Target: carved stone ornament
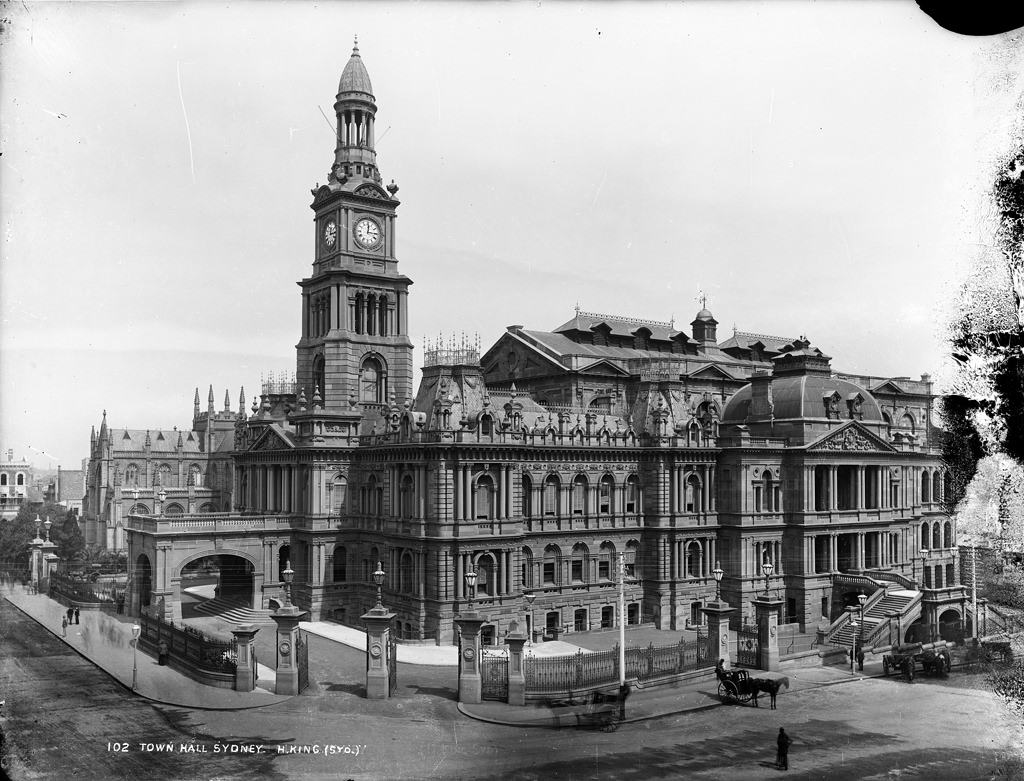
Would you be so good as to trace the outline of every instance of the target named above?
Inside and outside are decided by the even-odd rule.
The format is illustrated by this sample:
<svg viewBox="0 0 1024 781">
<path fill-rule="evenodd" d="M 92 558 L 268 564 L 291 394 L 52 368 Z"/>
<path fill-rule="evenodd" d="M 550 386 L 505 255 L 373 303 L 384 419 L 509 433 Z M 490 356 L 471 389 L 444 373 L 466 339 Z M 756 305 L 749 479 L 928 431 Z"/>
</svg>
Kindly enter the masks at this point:
<svg viewBox="0 0 1024 781">
<path fill-rule="evenodd" d="M 827 440 L 821 444 L 822 449 L 833 450 L 856 451 L 868 451 L 876 449 L 875 445 L 866 437 L 859 432 L 853 429 L 847 429 L 846 431 Z"/>
<path fill-rule="evenodd" d="M 358 187 L 355 191 L 355 195 L 383 200 L 388 199 L 381 190 L 371 185 L 366 185 Z"/>
</svg>

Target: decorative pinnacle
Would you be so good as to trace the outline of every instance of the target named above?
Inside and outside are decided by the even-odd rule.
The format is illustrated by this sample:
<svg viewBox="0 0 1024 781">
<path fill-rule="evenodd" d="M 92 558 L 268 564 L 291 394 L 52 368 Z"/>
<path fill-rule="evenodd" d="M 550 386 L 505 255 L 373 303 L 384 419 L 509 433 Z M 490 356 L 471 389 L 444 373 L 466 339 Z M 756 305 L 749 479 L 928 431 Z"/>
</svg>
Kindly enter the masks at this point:
<svg viewBox="0 0 1024 781">
<path fill-rule="evenodd" d="M 359 51 L 358 48 L 358 37 L 357 33 L 354 37 L 354 40 L 353 55 L 358 56 Z"/>
</svg>

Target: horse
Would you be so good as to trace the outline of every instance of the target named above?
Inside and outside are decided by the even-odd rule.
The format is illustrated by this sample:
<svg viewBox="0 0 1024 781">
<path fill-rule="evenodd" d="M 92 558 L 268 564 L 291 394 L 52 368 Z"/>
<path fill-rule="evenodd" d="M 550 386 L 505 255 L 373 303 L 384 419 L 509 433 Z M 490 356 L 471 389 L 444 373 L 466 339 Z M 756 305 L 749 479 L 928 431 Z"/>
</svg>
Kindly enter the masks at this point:
<svg viewBox="0 0 1024 781">
<path fill-rule="evenodd" d="M 941 649 L 937 651 L 929 649 L 922 654 L 922 663 L 924 674 L 945 677 L 951 667 L 949 654 L 946 649 Z"/>
<path fill-rule="evenodd" d="M 789 682 L 788 677 L 782 677 L 773 679 L 757 678 L 751 679 L 749 683 L 752 696 L 755 707 L 759 707 L 758 698 L 758 693 L 767 693 L 770 697 L 770 709 L 776 709 L 776 698 L 780 688 L 789 688 Z"/>
</svg>

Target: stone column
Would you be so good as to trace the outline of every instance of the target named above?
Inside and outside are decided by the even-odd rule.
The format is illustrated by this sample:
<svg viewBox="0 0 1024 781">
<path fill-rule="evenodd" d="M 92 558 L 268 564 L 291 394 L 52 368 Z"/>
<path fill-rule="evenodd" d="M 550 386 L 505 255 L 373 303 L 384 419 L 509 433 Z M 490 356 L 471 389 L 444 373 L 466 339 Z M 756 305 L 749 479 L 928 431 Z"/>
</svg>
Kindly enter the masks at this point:
<svg viewBox="0 0 1024 781">
<path fill-rule="evenodd" d="M 471 704 L 481 703 L 482 697 L 482 681 L 480 669 L 480 631 L 485 619 L 476 610 L 459 615 L 454 621 L 459 630 L 461 639 L 460 646 L 461 654 L 459 660 L 459 701 Z"/>
<path fill-rule="evenodd" d="M 379 604 L 361 617 L 366 627 L 367 635 L 366 699 L 387 699 L 390 695 L 390 666 L 389 661 L 391 623 L 396 614 Z"/>
<path fill-rule="evenodd" d="M 255 688 L 257 677 L 257 663 L 255 653 L 254 638 L 259 629 L 251 624 L 243 624 L 232 630 L 236 643 L 237 651 L 237 657 L 234 690 L 242 692 L 250 692 Z"/>
<path fill-rule="evenodd" d="M 755 609 L 759 636 L 760 657 L 759 664 L 759 669 L 771 671 L 777 671 L 779 667 L 778 628 L 780 612 L 784 601 L 760 594 L 752 603 Z"/>
<path fill-rule="evenodd" d="M 708 630 L 708 638 L 709 660 L 713 657 L 714 661 L 722 658 L 727 667 L 731 662 L 729 621 L 730 616 L 736 610 L 723 601 L 713 601 L 700 608 L 707 618 Z"/>
<path fill-rule="evenodd" d="M 508 685 L 508 705 L 525 706 L 525 693 L 524 646 L 527 639 L 526 635 L 519 631 L 518 623 L 514 621 L 510 623 L 509 634 L 505 638 L 509 650 Z"/>
<path fill-rule="evenodd" d="M 295 650 L 298 640 L 298 624 L 306 612 L 294 605 L 290 604 L 290 599 L 286 597 L 286 605 L 280 608 L 271 615 L 277 626 L 276 632 L 277 648 L 276 695 L 299 695 L 298 667 L 295 655 Z"/>
</svg>

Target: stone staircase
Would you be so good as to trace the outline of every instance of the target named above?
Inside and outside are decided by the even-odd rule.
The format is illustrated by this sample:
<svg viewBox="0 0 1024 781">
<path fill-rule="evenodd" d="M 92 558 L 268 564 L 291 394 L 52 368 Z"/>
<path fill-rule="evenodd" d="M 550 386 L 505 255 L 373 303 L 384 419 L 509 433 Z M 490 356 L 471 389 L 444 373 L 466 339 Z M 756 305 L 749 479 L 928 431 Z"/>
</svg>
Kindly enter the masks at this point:
<svg viewBox="0 0 1024 781">
<path fill-rule="evenodd" d="M 865 610 L 863 633 L 858 626 L 857 632 L 858 636 L 869 636 L 872 630 L 880 624 L 886 621 L 886 612 L 894 612 L 904 616 L 919 598 L 920 592 L 908 590 L 896 590 L 888 593 Z M 843 648 L 852 647 L 854 631 L 849 622 L 845 622 L 831 639 L 833 644 Z M 856 620 L 859 625 L 860 617 L 859 612 L 854 614 Z"/>
<path fill-rule="evenodd" d="M 200 602 L 194 605 L 194 610 L 197 614 L 215 617 L 219 618 L 230 623 L 240 624 L 274 625 L 270 610 L 255 609 L 248 607 L 246 603 L 237 600 L 221 598 L 215 598 Z"/>
</svg>

